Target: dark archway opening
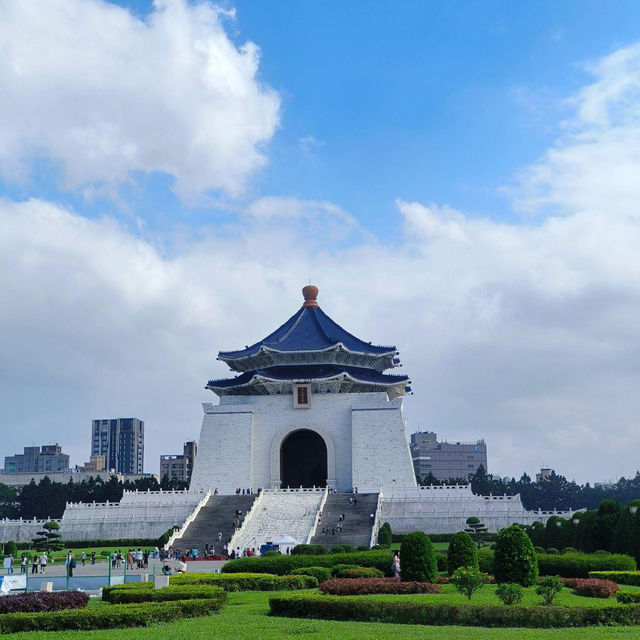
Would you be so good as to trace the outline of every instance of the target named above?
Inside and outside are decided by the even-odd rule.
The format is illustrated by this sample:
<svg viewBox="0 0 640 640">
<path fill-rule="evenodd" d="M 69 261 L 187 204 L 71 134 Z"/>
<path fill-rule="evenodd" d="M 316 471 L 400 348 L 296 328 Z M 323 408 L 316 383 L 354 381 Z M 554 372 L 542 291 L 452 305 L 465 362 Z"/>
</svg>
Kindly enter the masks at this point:
<svg viewBox="0 0 640 640">
<path fill-rule="evenodd" d="M 282 442 L 280 453 L 280 467 L 281 487 L 325 487 L 327 480 L 327 447 L 322 437 L 316 432 L 306 429 L 302 429 L 293 432 Z"/>
</svg>

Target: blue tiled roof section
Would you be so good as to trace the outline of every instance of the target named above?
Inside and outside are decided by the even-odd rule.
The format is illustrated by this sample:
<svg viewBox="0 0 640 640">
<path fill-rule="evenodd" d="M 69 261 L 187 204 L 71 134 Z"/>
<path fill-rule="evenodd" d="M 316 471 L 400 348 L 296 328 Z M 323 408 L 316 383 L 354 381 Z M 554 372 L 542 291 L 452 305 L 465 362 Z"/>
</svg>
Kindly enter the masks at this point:
<svg viewBox="0 0 640 640">
<path fill-rule="evenodd" d="M 325 379 L 338 376 L 344 373 L 359 382 L 382 385 L 391 385 L 409 382 L 408 376 L 382 374 L 372 369 L 335 365 L 295 365 L 293 366 L 278 366 L 246 372 L 234 378 L 209 381 L 207 387 L 223 389 L 248 384 L 254 376 L 282 381 L 291 380 L 304 380 Z"/>
<path fill-rule="evenodd" d="M 237 360 L 255 355 L 262 346 L 285 352 L 302 351 L 317 351 L 327 349 L 341 342 L 351 352 L 375 355 L 380 355 L 395 352 L 396 346 L 375 346 L 352 335 L 337 324 L 318 307 L 303 307 L 271 334 L 262 340 L 242 350 L 224 352 L 220 352 L 218 357 L 222 360 Z"/>
</svg>

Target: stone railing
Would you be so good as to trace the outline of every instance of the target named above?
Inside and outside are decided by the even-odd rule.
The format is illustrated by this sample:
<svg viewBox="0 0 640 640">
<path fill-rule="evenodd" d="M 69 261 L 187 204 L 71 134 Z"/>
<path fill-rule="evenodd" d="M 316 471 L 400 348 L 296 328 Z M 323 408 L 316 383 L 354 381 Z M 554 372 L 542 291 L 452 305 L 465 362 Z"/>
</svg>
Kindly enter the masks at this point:
<svg viewBox="0 0 640 640">
<path fill-rule="evenodd" d="M 250 509 L 246 512 L 245 516 L 240 525 L 235 531 L 227 547 L 229 553 L 236 548 L 238 541 L 242 539 L 247 526 L 253 515 L 257 512 L 257 508 L 262 502 L 266 491 L 261 491 L 260 493 L 254 501 Z"/>
<path fill-rule="evenodd" d="M 328 495 L 328 487 L 326 488 L 317 512 L 313 527 L 310 532 L 306 539 L 305 544 L 310 544 L 311 540 L 316 533 L 319 523 L 322 511 L 323 511 Z"/>
<path fill-rule="evenodd" d="M 382 509 L 381 508 L 383 496 L 382 488 L 380 488 L 376 507 L 374 523 L 373 522 L 369 548 L 373 547 L 377 541 L 377 535 L 379 531 L 381 524 L 380 522 Z"/>
<path fill-rule="evenodd" d="M 203 495 L 201 499 L 197 504 L 193 511 L 186 519 L 182 526 L 171 535 L 165 546 L 165 548 L 172 546 L 175 540 L 182 537 L 191 523 L 195 520 L 201 509 L 207 502 L 211 495 L 211 491 L 209 488 Z"/>
</svg>

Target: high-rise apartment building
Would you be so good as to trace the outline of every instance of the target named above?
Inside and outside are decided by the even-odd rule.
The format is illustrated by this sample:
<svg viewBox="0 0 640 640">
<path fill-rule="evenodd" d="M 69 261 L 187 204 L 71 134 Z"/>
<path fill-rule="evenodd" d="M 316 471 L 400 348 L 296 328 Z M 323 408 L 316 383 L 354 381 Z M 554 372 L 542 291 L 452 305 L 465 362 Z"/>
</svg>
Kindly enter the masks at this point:
<svg viewBox="0 0 640 640">
<path fill-rule="evenodd" d="M 50 473 L 64 472 L 69 470 L 70 455 L 63 454 L 61 446 L 56 443 L 55 445 L 49 445 L 24 447 L 23 453 L 5 457 L 5 473 L 9 474 L 26 473 Z"/>
<path fill-rule="evenodd" d="M 190 481 L 193 468 L 197 452 L 197 443 L 194 441 L 189 441 L 183 444 L 183 455 L 162 455 L 160 458 L 160 478 L 167 476 L 170 480 L 174 479 L 182 481 Z"/>
<path fill-rule="evenodd" d="M 106 469 L 125 474 L 143 474 L 144 456 L 144 422 L 136 418 L 119 418 L 115 419 L 97 419 L 92 421 L 92 431 L 91 456 L 104 456 Z"/>
<path fill-rule="evenodd" d="M 418 479 L 424 478 L 431 473 L 439 480 L 446 480 L 454 478 L 461 478 L 465 480 L 476 472 L 481 464 L 487 472 L 487 452 L 484 440 L 478 440 L 474 442 L 458 442 L 452 443 L 437 440 L 437 433 L 427 431 L 412 434 L 410 446 L 415 474 Z"/>
</svg>

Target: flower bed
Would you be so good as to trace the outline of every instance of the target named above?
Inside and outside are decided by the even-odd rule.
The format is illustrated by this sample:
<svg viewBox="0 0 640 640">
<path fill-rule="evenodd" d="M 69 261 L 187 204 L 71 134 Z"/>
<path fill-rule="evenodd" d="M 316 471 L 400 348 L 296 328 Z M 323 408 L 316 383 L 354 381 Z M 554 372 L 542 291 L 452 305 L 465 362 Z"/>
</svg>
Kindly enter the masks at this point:
<svg viewBox="0 0 640 640">
<path fill-rule="evenodd" d="M 87 606 L 89 599 L 85 593 L 81 592 L 66 592 L 32 593 L 24 593 L 0 598 L 0 614 L 36 612 L 44 612 L 62 610 L 83 608 Z"/>
<path fill-rule="evenodd" d="M 506 606 L 455 604 L 434 601 L 430 603 L 403 600 L 383 599 L 378 596 L 367 596 L 346 598 L 340 596 L 291 594 L 271 597 L 269 601 L 271 615 L 300 618 L 430 625 L 454 625 L 484 627 L 516 627 L 549 628 L 621 625 L 640 625 L 640 607 L 621 605 L 598 608 L 592 607 L 524 606 Z"/>
<path fill-rule="evenodd" d="M 573 589 L 579 595 L 587 597 L 597 597 L 606 598 L 613 597 L 619 589 L 618 585 L 613 581 L 604 579 L 574 578 L 561 578 L 564 586 Z"/>
<path fill-rule="evenodd" d="M 392 578 L 366 578 L 362 579 L 334 579 L 328 580 L 320 584 L 319 588 L 324 593 L 334 595 L 357 595 L 380 594 L 411 594 L 415 593 L 434 594 L 442 592 L 442 587 L 437 584 L 422 582 L 401 582 Z"/>
</svg>

